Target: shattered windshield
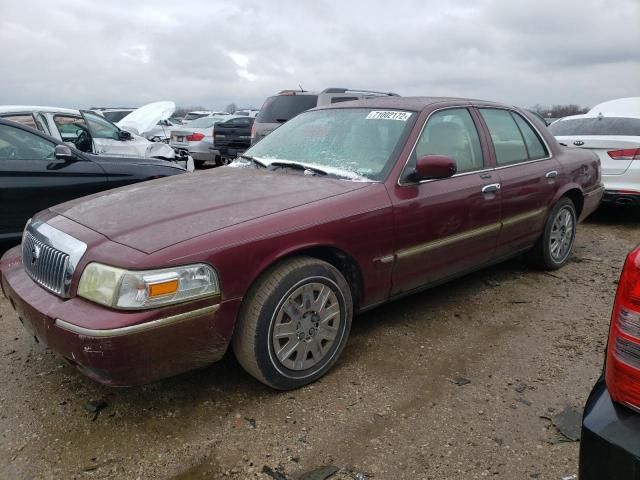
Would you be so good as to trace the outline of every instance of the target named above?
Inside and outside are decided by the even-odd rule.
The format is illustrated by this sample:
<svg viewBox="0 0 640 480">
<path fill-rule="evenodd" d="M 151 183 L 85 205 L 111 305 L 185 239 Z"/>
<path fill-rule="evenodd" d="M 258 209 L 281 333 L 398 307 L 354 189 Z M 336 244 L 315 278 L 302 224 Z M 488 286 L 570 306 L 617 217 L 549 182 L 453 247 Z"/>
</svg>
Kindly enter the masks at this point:
<svg viewBox="0 0 640 480">
<path fill-rule="evenodd" d="M 415 113 L 406 111 L 354 108 L 352 109 L 331 109 L 306 112 L 294 118 L 263 139 L 245 153 L 268 165 L 277 162 L 296 162 L 326 170 L 339 170 L 372 180 L 381 180 L 386 177 L 415 120 Z"/>
</svg>

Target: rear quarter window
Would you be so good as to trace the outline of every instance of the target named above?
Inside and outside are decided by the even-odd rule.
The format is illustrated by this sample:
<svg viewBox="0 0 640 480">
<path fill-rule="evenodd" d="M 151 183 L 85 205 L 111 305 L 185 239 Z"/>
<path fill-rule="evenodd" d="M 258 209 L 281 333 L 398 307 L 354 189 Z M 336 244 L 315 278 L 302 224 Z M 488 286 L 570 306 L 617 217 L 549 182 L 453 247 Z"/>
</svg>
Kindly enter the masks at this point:
<svg viewBox="0 0 640 480">
<path fill-rule="evenodd" d="M 39 128 L 32 114 L 16 114 L 14 115 L 3 116 L 2 118 L 8 120 L 13 121 L 32 128 L 37 129 L 44 130 L 41 128 Z"/>
<path fill-rule="evenodd" d="M 268 98 L 265 102 L 255 120 L 260 123 L 283 123 L 303 112 L 317 106 L 318 95 L 276 95 Z"/>
</svg>

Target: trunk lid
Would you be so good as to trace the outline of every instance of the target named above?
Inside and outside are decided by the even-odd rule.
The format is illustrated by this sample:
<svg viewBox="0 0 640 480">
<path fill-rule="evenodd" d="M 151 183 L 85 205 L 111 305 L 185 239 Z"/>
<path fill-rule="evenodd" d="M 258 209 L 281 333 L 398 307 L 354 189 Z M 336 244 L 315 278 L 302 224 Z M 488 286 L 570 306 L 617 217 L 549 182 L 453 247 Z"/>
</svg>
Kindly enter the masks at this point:
<svg viewBox="0 0 640 480">
<path fill-rule="evenodd" d="M 569 148 L 581 148 L 591 150 L 599 156 L 601 163 L 603 175 L 621 175 L 625 173 L 634 160 L 626 160 L 614 159 L 607 153 L 610 151 L 636 148 L 640 148 L 640 137 L 622 136 L 613 136 L 609 135 L 595 136 L 576 135 L 574 136 L 556 136 L 557 141 L 564 144 Z"/>
</svg>

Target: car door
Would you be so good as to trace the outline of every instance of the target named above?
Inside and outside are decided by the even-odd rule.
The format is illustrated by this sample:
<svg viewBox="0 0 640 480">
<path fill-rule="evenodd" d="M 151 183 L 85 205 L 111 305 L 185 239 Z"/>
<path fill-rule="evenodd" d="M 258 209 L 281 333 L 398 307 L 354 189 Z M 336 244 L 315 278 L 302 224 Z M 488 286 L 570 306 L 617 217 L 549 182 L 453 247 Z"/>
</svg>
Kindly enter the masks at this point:
<svg viewBox="0 0 640 480">
<path fill-rule="evenodd" d="M 487 151 L 481 143 L 474 119 L 467 108 L 451 108 L 437 111 L 430 116 L 418 139 L 402 175 L 392 194 L 396 239 L 395 263 L 392 276 L 393 280 L 392 295 L 400 294 L 422 286 L 435 283 L 491 262 L 500 228 L 501 212 L 499 191 L 496 186 L 498 179 L 492 168 Z M 417 158 L 431 154 L 446 155 L 456 160 L 457 173 L 450 178 L 412 182 L 410 174 L 414 169 Z"/>
<path fill-rule="evenodd" d="M 23 129 L 0 123 L 0 238 L 14 238 L 20 235 L 27 220 L 36 213 L 53 205 L 107 188 L 107 179 L 103 169 L 93 162 L 79 157 L 74 160 L 64 161 L 56 159 L 55 154 L 56 144 L 44 137 Z"/>
<path fill-rule="evenodd" d="M 81 111 L 82 116 L 86 122 L 95 147 L 94 153 L 98 155 L 125 156 L 137 155 L 137 149 L 132 145 L 135 141 L 130 139 L 126 140 L 122 139 L 121 130 L 115 125 L 99 115 L 89 111 Z"/>
<path fill-rule="evenodd" d="M 506 257 L 530 247 L 542 233 L 547 213 L 555 191 L 555 184 L 563 173 L 560 164 L 551 154 L 542 137 L 528 120 L 518 112 L 506 109 L 488 108 L 479 108 L 480 115 L 483 120 L 490 138 L 498 176 L 502 200 L 503 224 L 498 244 L 497 256 Z"/>
</svg>

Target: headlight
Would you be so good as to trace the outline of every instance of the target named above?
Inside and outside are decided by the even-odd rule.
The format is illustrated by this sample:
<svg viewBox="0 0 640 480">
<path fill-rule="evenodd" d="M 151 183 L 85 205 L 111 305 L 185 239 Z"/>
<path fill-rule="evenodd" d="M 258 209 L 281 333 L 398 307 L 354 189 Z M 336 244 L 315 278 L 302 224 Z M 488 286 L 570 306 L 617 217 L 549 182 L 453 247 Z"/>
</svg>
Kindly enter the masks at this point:
<svg viewBox="0 0 640 480">
<path fill-rule="evenodd" d="M 129 309 L 141 309 L 167 305 L 217 294 L 219 290 L 217 276 L 212 267 L 204 264 L 199 264 L 163 269 L 140 271 L 129 271 L 97 263 L 90 263 L 83 271 L 78 288 L 78 295 L 89 300 L 114 308 Z"/>
</svg>

